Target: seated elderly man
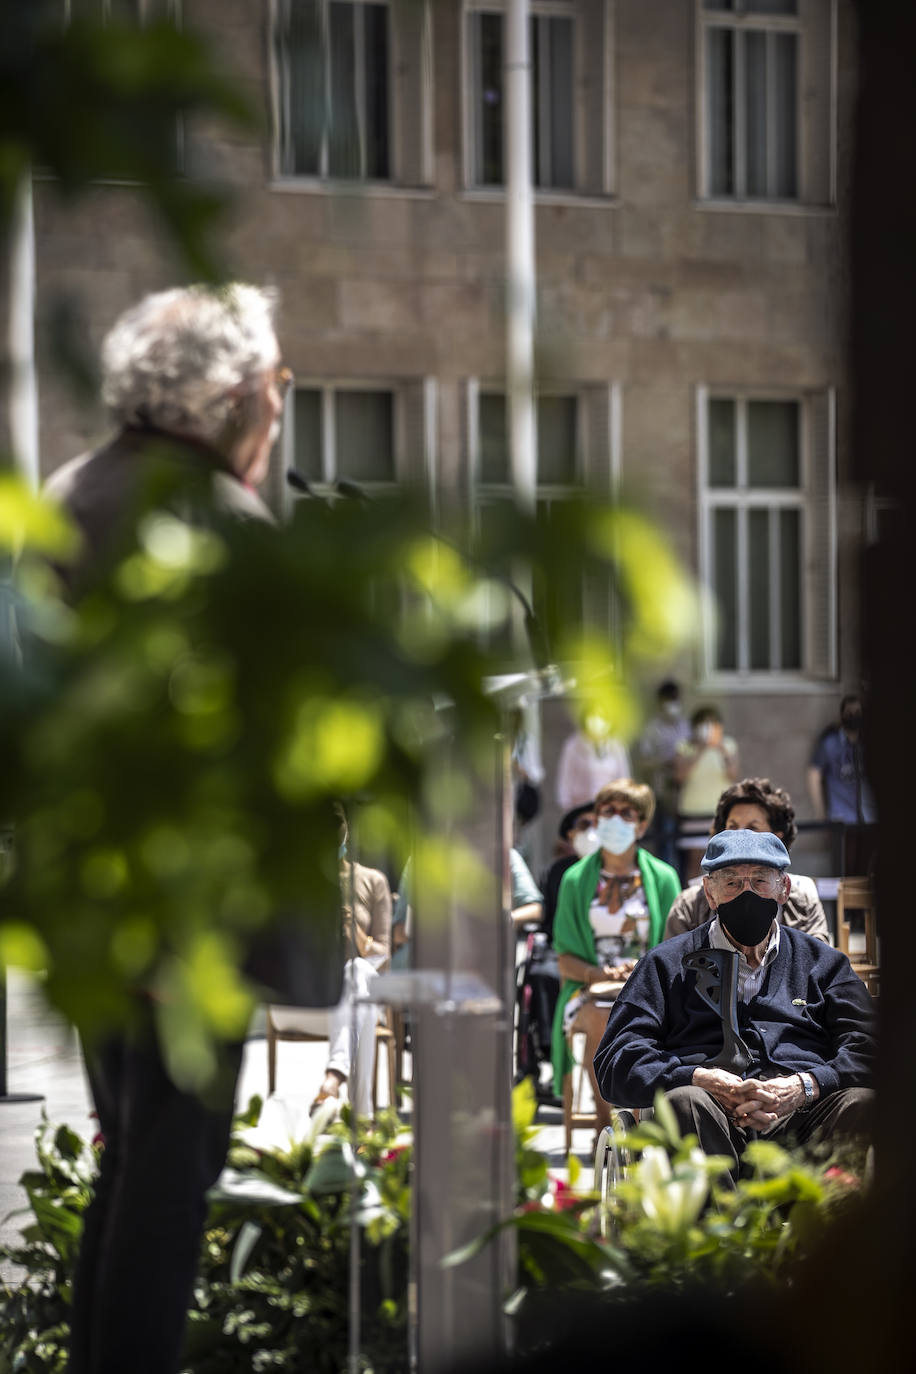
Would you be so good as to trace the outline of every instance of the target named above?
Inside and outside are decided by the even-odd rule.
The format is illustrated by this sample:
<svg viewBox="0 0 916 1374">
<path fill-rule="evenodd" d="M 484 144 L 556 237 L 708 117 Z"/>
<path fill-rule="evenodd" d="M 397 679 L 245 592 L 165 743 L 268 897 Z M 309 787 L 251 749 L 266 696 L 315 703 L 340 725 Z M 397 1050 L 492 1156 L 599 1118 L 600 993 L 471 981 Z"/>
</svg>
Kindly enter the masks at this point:
<svg viewBox="0 0 916 1374">
<path fill-rule="evenodd" d="M 844 954 L 777 920 L 789 890 L 787 849 L 775 835 L 742 829 L 722 832 L 709 839 L 702 865 L 705 895 L 713 915 L 707 922 L 650 950 L 639 962 L 615 1004 L 593 1063 L 602 1096 L 621 1107 L 650 1107 L 658 1090 L 665 1091 L 683 1133 L 695 1133 L 704 1152 L 729 1157 L 732 1177 L 736 1177 L 742 1152 L 754 1132 L 807 1144 L 868 1135 L 873 1095 L 870 1088 L 874 1051 L 871 997 Z M 684 966 L 685 955 L 705 949 L 737 952 L 737 1030 L 751 1061 L 742 1073 L 711 1065 L 723 1049 L 723 1020 L 698 990 L 698 970 Z"/>
</svg>

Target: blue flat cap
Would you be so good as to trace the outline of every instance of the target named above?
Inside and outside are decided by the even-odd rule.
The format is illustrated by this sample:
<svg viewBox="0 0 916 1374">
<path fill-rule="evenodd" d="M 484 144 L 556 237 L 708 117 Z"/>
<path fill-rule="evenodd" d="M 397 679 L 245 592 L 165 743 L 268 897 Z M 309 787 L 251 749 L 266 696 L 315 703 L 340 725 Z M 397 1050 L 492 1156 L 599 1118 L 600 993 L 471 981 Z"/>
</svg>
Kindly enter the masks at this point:
<svg viewBox="0 0 916 1374">
<path fill-rule="evenodd" d="M 789 867 L 790 859 L 787 849 L 780 839 L 772 833 L 761 833 L 745 829 L 733 829 L 720 832 L 710 839 L 700 866 L 704 874 L 710 874 L 730 865 L 745 864 L 756 864 L 775 868 L 784 872 Z"/>
</svg>

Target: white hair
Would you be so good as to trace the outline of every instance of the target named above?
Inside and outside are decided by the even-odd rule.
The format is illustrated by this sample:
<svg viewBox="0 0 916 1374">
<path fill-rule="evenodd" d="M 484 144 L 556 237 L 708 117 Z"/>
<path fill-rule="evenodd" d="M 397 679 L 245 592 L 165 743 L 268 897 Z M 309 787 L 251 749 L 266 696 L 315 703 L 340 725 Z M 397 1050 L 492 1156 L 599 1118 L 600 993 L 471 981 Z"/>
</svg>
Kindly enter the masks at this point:
<svg viewBox="0 0 916 1374">
<path fill-rule="evenodd" d="M 232 283 L 222 287 L 191 286 L 149 294 L 119 317 L 102 345 L 103 398 L 114 420 L 121 425 L 150 426 L 172 433 L 188 433 L 212 444 L 225 429 L 235 398 L 234 390 L 278 363 L 278 347 L 273 326 L 276 292 L 241 283 Z"/>
</svg>

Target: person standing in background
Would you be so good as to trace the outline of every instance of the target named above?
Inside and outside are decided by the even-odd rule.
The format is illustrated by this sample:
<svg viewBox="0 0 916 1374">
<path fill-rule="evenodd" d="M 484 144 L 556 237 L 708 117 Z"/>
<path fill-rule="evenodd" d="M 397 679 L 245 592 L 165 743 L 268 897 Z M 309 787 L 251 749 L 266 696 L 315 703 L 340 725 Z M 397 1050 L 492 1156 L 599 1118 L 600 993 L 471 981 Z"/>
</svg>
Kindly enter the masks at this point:
<svg viewBox="0 0 916 1374">
<path fill-rule="evenodd" d="M 739 777 L 738 749 L 735 740 L 725 734 L 721 716 L 714 706 L 699 707 L 692 715 L 690 736 L 678 746 L 674 765 L 675 777 L 680 786 L 679 815 L 689 828 L 696 829 L 696 823 L 709 821 L 715 812 L 721 793 Z M 685 881 L 697 875 L 703 846 L 688 851 L 688 858 L 682 866 L 682 875 Z"/>
<path fill-rule="evenodd" d="M 562 748 L 557 769 L 556 798 L 561 810 L 566 812 L 592 800 L 605 785 L 616 778 L 629 777 L 631 773 L 629 754 L 623 743 L 612 736 L 610 724 L 599 715 L 588 716 L 583 729 L 575 731 L 567 737 Z"/>
<path fill-rule="evenodd" d="M 844 825 L 842 854 L 838 856 L 842 874 L 863 875 L 870 873 L 874 865 L 877 812 L 874 796 L 867 776 L 862 744 L 863 722 L 863 705 L 858 695 L 848 694 L 841 700 L 840 721 L 823 732 L 814 749 L 808 771 L 808 789 L 815 817 Z"/>
<path fill-rule="evenodd" d="M 638 771 L 641 779 L 651 787 L 656 798 L 656 809 L 651 832 L 646 843 L 662 861 L 675 865 L 679 785 L 675 773 L 675 761 L 679 745 L 689 737 L 690 727 L 684 715 L 679 684 L 674 679 L 667 679 L 658 687 L 656 712 L 648 722 L 637 744 Z"/>
</svg>

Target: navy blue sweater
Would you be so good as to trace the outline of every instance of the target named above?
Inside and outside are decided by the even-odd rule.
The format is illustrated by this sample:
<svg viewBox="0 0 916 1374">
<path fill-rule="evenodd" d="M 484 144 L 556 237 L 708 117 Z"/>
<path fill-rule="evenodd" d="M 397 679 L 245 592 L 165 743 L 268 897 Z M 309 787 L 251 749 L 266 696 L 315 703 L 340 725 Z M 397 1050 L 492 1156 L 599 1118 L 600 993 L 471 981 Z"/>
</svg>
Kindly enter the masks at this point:
<svg viewBox="0 0 916 1374">
<path fill-rule="evenodd" d="M 803 1070 L 813 1072 L 824 1095 L 847 1087 L 870 1086 L 875 1051 L 872 998 L 844 954 L 795 929 L 782 926 L 778 955 L 766 972 L 759 992 L 748 1003 L 738 1001 L 738 1030 L 755 1059 L 746 1077 L 770 1078 Z M 656 1092 L 690 1084 L 694 1068 L 716 1056 L 723 1047 L 721 1021 L 696 992 L 696 972 L 682 969 L 684 953 L 708 946 L 711 921 L 661 944 L 641 958 L 614 1005 L 594 1062 L 599 1085 L 604 1098 L 620 1107 L 650 1107 Z"/>
</svg>

